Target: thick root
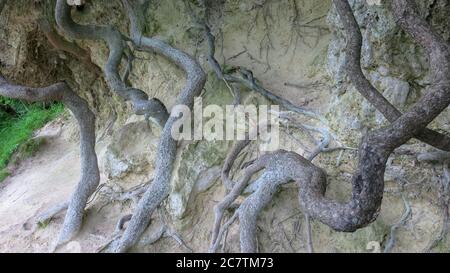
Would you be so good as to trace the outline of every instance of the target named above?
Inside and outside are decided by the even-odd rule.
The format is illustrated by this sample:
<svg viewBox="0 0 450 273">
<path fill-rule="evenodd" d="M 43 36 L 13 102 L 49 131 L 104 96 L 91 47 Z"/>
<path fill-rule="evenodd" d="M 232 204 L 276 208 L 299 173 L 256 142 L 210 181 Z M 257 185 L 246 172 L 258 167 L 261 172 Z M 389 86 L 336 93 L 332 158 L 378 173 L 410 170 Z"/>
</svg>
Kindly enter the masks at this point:
<svg viewBox="0 0 450 273">
<path fill-rule="evenodd" d="M 151 215 L 160 204 L 168 195 L 170 179 L 176 154 L 177 144 L 171 135 L 171 129 L 173 125 L 180 117 L 170 116 L 165 125 L 161 137 L 157 154 L 155 176 L 154 180 L 141 199 L 131 220 L 121 239 L 117 252 L 125 252 L 132 246 L 137 243 L 139 238 L 149 223 Z M 178 98 L 177 103 L 193 107 L 194 97 L 200 95 L 206 80 L 206 76 L 199 64 L 189 55 L 159 40 L 142 36 L 142 29 L 143 11 L 141 7 L 131 3 L 131 1 L 123 0 L 131 22 L 131 36 L 133 41 L 138 48 L 151 52 L 156 52 L 164 56 L 184 70 L 187 76 L 186 83 Z"/>
<path fill-rule="evenodd" d="M 171 173 L 176 154 L 176 142 L 171 136 L 171 127 L 179 117 L 169 116 L 166 108 L 159 100 L 155 99 L 148 100 L 148 96 L 143 91 L 128 87 L 124 81 L 120 78 L 117 69 L 124 54 L 125 44 L 124 36 L 116 29 L 112 27 L 88 26 L 76 24 L 71 18 L 70 9 L 65 0 L 58 0 L 56 8 L 56 20 L 61 29 L 74 38 L 104 40 L 108 45 L 110 52 L 105 71 L 106 79 L 110 87 L 125 99 L 132 102 L 136 114 L 146 115 L 156 121 L 160 126 L 164 127 L 159 145 L 156 166 L 155 178 L 141 200 L 132 218 L 121 239 L 117 252 L 124 252 L 136 243 L 146 227 L 154 210 L 167 197 Z M 185 71 L 187 75 L 186 85 L 179 95 L 178 104 L 183 104 L 192 107 L 195 96 L 199 96 L 207 77 L 198 63 L 187 54 L 159 40 L 143 36 L 141 31 L 144 7 L 147 1 L 141 4 L 129 1 L 123 1 L 131 22 L 131 39 L 135 47 L 139 50 L 154 52 L 161 54 L 173 62 Z"/>
<path fill-rule="evenodd" d="M 448 141 L 444 141 L 445 137 L 437 137 L 431 141 L 428 136 L 437 134 L 424 128 L 450 104 L 450 46 L 428 26 L 426 22 L 418 16 L 412 3 L 405 0 L 393 1 L 393 9 L 398 21 L 405 31 L 412 35 L 415 40 L 426 48 L 432 65 L 431 72 L 435 81 L 428 91 L 409 111 L 402 115 L 386 101 L 384 97 L 376 91 L 363 75 L 359 64 L 361 45 L 360 31 L 347 0 L 333 0 L 346 29 L 349 46 L 348 67 L 349 76 L 362 94 L 393 123 L 382 129 L 368 133 L 362 140 L 359 150 L 358 167 L 352 181 L 353 188 L 351 199 L 343 204 L 326 198 L 325 193 L 327 185 L 325 172 L 311 163 L 311 161 L 295 153 L 281 150 L 264 155 L 262 162 L 264 171 L 255 183 L 256 191 L 246 199 L 236 213 L 240 219 L 241 252 L 252 252 L 257 250 L 256 229 L 256 218 L 260 211 L 270 200 L 279 185 L 295 180 L 299 186 L 299 196 L 300 204 L 306 215 L 318 220 L 337 231 L 352 232 L 369 224 L 375 220 L 379 212 L 384 191 L 384 173 L 387 160 L 394 150 L 412 138 L 416 137 L 441 149 L 448 149 Z M 217 230 L 224 210 L 240 191 L 243 186 L 238 183 L 226 198 L 226 202 L 219 203 L 217 211 L 211 250 L 215 250 L 220 239 Z M 235 158 L 248 142 L 241 142 L 236 144 L 224 166 L 224 182 L 230 183 L 228 175 Z M 309 158 L 316 157 L 314 152 Z M 319 151 L 326 147 L 320 147 Z"/>
<path fill-rule="evenodd" d="M 80 129 L 81 170 L 81 178 L 69 202 L 63 226 L 54 247 L 56 247 L 71 240 L 80 230 L 82 223 L 84 209 L 89 198 L 94 192 L 98 185 L 100 178 L 96 153 L 95 152 L 95 117 L 84 100 L 74 93 L 66 83 L 60 83 L 42 88 L 32 88 L 9 84 L 0 74 L 0 95 L 12 98 L 34 102 L 39 101 L 59 101 L 65 104 L 71 110 L 78 122 Z"/>
</svg>

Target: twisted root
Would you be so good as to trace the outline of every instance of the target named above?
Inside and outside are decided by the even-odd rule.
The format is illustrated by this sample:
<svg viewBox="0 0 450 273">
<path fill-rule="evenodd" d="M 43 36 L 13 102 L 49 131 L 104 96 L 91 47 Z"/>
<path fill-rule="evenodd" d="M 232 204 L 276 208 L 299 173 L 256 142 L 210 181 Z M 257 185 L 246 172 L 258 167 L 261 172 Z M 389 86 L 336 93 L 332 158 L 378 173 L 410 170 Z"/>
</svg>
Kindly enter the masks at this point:
<svg viewBox="0 0 450 273">
<path fill-rule="evenodd" d="M 77 234 L 81 227 L 83 217 L 84 209 L 89 198 L 98 186 L 100 178 L 96 153 L 95 152 L 95 117 L 89 108 L 87 102 L 81 98 L 65 83 L 59 83 L 43 88 L 33 88 L 10 84 L 0 74 L 0 95 L 16 99 L 20 99 L 32 102 L 41 101 L 47 102 L 54 101 L 59 101 L 65 104 L 71 110 L 78 122 L 80 129 L 81 172 L 81 177 L 68 205 L 67 210 L 62 229 L 54 246 L 56 247 L 71 240 Z"/>
<path fill-rule="evenodd" d="M 96 39 L 104 40 L 108 45 L 110 51 L 108 61 L 105 67 L 106 79 L 110 87 L 116 91 L 123 98 L 132 102 L 136 114 L 143 114 L 154 119 L 159 124 L 164 127 L 159 145 L 156 166 L 155 179 L 149 187 L 140 202 L 115 251 L 124 252 L 136 243 L 148 224 L 152 213 L 161 202 L 167 197 L 172 169 L 176 154 L 176 142 L 171 136 L 172 125 L 180 118 L 169 115 L 164 105 L 157 99 L 148 100 L 148 96 L 143 91 L 126 86 L 118 74 L 117 70 L 124 52 L 126 38 L 117 30 L 110 26 L 105 27 L 97 26 L 86 26 L 77 24 L 71 19 L 70 9 L 65 0 L 58 0 L 56 8 L 56 21 L 60 28 L 72 37 L 82 39 Z M 131 41 L 138 50 L 154 52 L 161 54 L 173 62 L 185 71 L 187 75 L 186 84 L 178 98 L 177 103 L 186 105 L 192 108 L 194 97 L 200 94 L 206 80 L 205 74 L 198 63 L 191 57 L 185 53 L 168 45 L 162 41 L 142 36 L 143 9 L 147 2 L 140 4 L 135 1 L 123 1 L 131 22 Z"/>
<path fill-rule="evenodd" d="M 430 141 L 426 134 L 436 134 L 429 131 L 424 131 L 426 126 L 450 104 L 450 46 L 428 26 L 426 22 L 418 16 L 413 4 L 406 0 L 393 1 L 392 7 L 399 25 L 427 50 L 431 64 L 431 73 L 434 80 L 427 93 L 407 112 L 390 119 L 392 124 L 379 130 L 370 132 L 362 139 L 358 152 L 358 167 L 352 179 L 352 195 L 349 201 L 341 204 L 325 197 L 326 185 L 326 173 L 305 158 L 295 153 L 282 150 L 264 155 L 253 163 L 255 170 L 248 169 L 240 182 L 236 183 L 229 195 L 217 206 L 211 251 L 216 251 L 219 239 L 218 234 L 223 234 L 222 230 L 217 231 L 225 208 L 235 200 L 254 173 L 264 168 L 262 175 L 256 180 L 257 190 L 246 199 L 230 221 L 239 216 L 240 224 L 240 243 L 242 252 L 253 252 L 257 250 L 256 239 L 256 219 L 261 210 L 270 200 L 279 185 L 293 180 L 299 184 L 299 202 L 305 213 L 338 231 L 352 232 L 373 222 L 379 213 L 384 190 L 384 173 L 387 160 L 394 150 L 412 138 L 417 137 L 439 148 L 447 149 L 447 141 L 442 141 L 445 137 L 439 137 Z M 379 110 L 388 117 L 395 111 L 385 102 L 380 103 L 379 99 L 386 100 L 381 95 L 379 96 L 365 78 L 352 69 L 361 70 L 359 65 L 360 51 L 359 29 L 349 4 L 346 0 L 333 0 L 338 12 L 348 31 L 348 72 L 353 82 L 364 96 L 372 103 L 379 106 Z M 225 163 L 223 175 L 227 176 L 234 160 L 249 141 L 236 143 Z M 358 67 L 352 61 L 358 59 Z"/>
<path fill-rule="evenodd" d="M 147 94 L 141 90 L 127 86 L 118 73 L 118 68 L 122 59 L 126 45 L 124 36 L 115 28 L 111 26 L 99 26 L 81 25 L 74 22 L 71 17 L 71 8 L 65 0 L 58 0 L 56 5 L 55 18 L 58 26 L 69 36 L 76 39 L 83 39 L 102 40 L 107 43 L 109 50 L 110 50 L 108 60 L 104 68 L 105 77 L 107 82 L 111 89 L 117 92 L 123 99 L 131 101 L 136 114 L 146 116 L 153 119 L 159 125 L 163 127 L 169 115 L 165 106 L 156 98 L 149 99 Z"/>
<path fill-rule="evenodd" d="M 159 205 L 168 195 L 170 179 L 176 155 L 176 140 L 172 138 L 171 133 L 172 126 L 180 118 L 171 114 L 164 127 L 158 148 L 154 181 L 147 190 L 139 203 L 133 216 L 122 237 L 119 245 L 116 250 L 118 252 L 125 252 L 136 243 L 141 235 L 145 230 L 150 220 L 151 215 Z M 184 70 L 186 74 L 186 83 L 177 100 L 177 104 L 185 105 L 192 109 L 195 96 L 199 95 L 206 81 L 206 76 L 199 64 L 189 55 L 179 50 L 172 47 L 160 40 L 142 36 L 143 8 L 135 2 L 124 0 L 123 3 L 127 11 L 131 24 L 130 32 L 133 43 L 139 48 L 146 51 L 159 53 L 170 60 Z"/>
</svg>

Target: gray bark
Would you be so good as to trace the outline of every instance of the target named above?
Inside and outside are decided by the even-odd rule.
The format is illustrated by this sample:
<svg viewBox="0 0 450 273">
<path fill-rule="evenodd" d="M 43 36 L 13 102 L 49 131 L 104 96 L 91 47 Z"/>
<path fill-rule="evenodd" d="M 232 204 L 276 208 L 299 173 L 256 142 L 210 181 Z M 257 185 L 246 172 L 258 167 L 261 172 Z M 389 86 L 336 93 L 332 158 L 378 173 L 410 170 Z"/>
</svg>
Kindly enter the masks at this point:
<svg viewBox="0 0 450 273">
<path fill-rule="evenodd" d="M 448 107 L 450 100 L 450 46 L 418 14 L 412 1 L 398 0 L 392 2 L 392 9 L 399 25 L 427 50 L 433 83 L 422 98 L 404 114 L 397 112 L 367 80 L 362 73 L 360 62 L 361 43 L 359 29 L 350 6 L 347 0 L 333 0 L 346 29 L 348 46 L 347 56 L 349 77 L 365 97 L 390 119 L 391 124 L 379 130 L 370 132 L 362 139 L 358 153 L 358 166 L 352 180 L 352 194 L 349 201 L 342 203 L 328 199 L 325 195 L 327 184 L 325 171 L 316 166 L 307 159 L 295 153 L 282 150 L 267 154 L 253 162 L 247 169 L 243 179 L 234 185 L 231 191 L 216 208 L 216 214 L 211 251 L 216 251 L 224 227 L 229 225 L 231 220 L 220 229 L 220 225 L 224 212 L 239 195 L 247 184 L 251 176 L 257 171 L 264 169 L 263 173 L 257 180 L 257 190 L 248 197 L 239 208 L 235 215 L 239 216 L 241 252 L 253 252 L 257 251 L 256 238 L 256 224 L 257 216 L 268 203 L 279 185 L 291 181 L 296 181 L 299 186 L 299 202 L 305 213 L 337 231 L 352 232 L 373 222 L 378 216 L 384 192 L 384 174 L 387 160 L 395 149 L 414 137 L 424 140 L 423 135 L 436 133 L 424 130 L 429 123 Z M 228 188 L 232 183 L 228 176 L 234 161 L 249 141 L 245 140 L 236 143 L 225 162 L 222 173 L 222 179 Z M 432 146 L 446 148 L 446 141 L 440 142 L 443 138 L 432 139 Z"/>
<path fill-rule="evenodd" d="M 65 0 L 58 0 L 56 8 L 56 21 L 60 28 L 73 38 L 103 40 L 107 43 L 110 51 L 108 61 L 104 69 L 107 81 L 110 87 L 126 100 L 130 100 L 133 104 L 136 114 L 144 114 L 155 119 L 163 128 L 157 155 L 155 177 L 153 181 L 139 203 L 135 212 L 121 239 L 116 251 L 124 252 L 134 245 L 146 228 L 155 209 L 168 195 L 171 174 L 176 154 L 176 142 L 171 136 L 171 127 L 179 117 L 169 116 L 165 106 L 157 99 L 148 100 L 148 96 L 143 91 L 133 88 L 127 87 L 118 74 L 118 67 L 124 52 L 125 42 L 121 33 L 113 27 L 89 26 L 77 24 L 71 18 L 70 9 Z M 159 53 L 170 60 L 185 71 L 187 76 L 185 87 L 181 91 L 176 103 L 193 107 L 194 97 L 199 95 L 206 81 L 206 76 L 199 64 L 189 55 L 179 50 L 174 48 L 160 40 L 142 36 L 143 6 L 146 4 L 128 1 L 123 1 L 128 13 L 131 23 L 131 39 L 137 49 L 141 50 Z"/>
<path fill-rule="evenodd" d="M 69 241 L 77 234 L 81 227 L 83 217 L 84 209 L 89 198 L 98 186 L 100 177 L 99 172 L 97 158 L 95 151 L 95 117 L 89 108 L 87 102 L 74 93 L 66 83 L 58 83 L 47 87 L 39 88 L 33 88 L 11 84 L 0 74 L 0 95 L 11 98 L 25 100 L 31 102 L 44 102 L 59 101 L 63 103 L 71 110 L 78 122 L 80 130 L 81 171 L 81 178 L 70 200 L 69 204 L 62 228 L 55 246 L 57 246 Z"/>
</svg>

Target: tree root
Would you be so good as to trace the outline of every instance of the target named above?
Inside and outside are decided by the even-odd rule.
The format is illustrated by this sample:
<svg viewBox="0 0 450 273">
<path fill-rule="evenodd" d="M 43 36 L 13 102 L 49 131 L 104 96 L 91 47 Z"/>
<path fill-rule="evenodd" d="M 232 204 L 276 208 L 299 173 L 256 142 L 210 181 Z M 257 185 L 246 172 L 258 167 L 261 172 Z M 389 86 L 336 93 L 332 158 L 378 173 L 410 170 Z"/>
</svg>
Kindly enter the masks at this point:
<svg viewBox="0 0 450 273">
<path fill-rule="evenodd" d="M 107 185 L 103 184 L 101 185 L 104 185 L 100 191 L 99 189 L 99 194 L 102 196 L 106 197 L 106 199 L 103 204 L 99 210 L 101 210 L 104 206 L 113 202 L 125 202 L 130 200 L 134 203 L 132 204 L 137 204 L 139 200 L 145 192 L 151 181 L 150 182 L 141 184 L 136 186 L 132 188 L 127 191 L 117 191 L 115 190 L 111 187 Z"/>
<path fill-rule="evenodd" d="M 56 21 L 61 29 L 73 38 L 103 40 L 107 43 L 110 50 L 108 61 L 105 68 L 105 74 L 109 86 L 125 99 L 133 102 L 135 114 L 143 114 L 155 120 L 160 126 L 164 127 L 159 144 L 156 164 L 155 179 L 146 192 L 140 202 L 116 249 L 117 252 L 124 252 L 136 243 L 148 224 L 153 211 L 167 197 L 172 169 L 176 154 L 176 142 L 171 136 L 171 127 L 180 117 L 169 116 L 166 108 L 159 100 L 155 99 L 148 100 L 148 96 L 143 91 L 133 88 L 127 87 L 118 74 L 117 70 L 124 52 L 125 40 L 131 41 L 138 50 L 158 53 L 166 57 L 185 71 L 187 75 L 186 84 L 179 96 L 177 103 L 187 105 L 189 108 L 193 106 L 194 97 L 200 94 L 206 80 L 206 75 L 196 61 L 185 53 L 159 40 L 142 36 L 143 8 L 146 2 L 142 5 L 133 1 L 123 1 L 131 23 L 130 31 L 131 39 L 124 37 L 119 31 L 112 27 L 88 26 L 76 24 L 70 16 L 70 9 L 65 0 L 58 0 L 56 8 Z"/>
<path fill-rule="evenodd" d="M 179 234 L 173 229 L 168 225 L 165 219 L 165 216 L 162 209 L 160 209 L 159 212 L 160 222 L 161 220 L 162 225 L 157 231 L 146 237 L 142 238 L 138 244 L 141 246 L 146 246 L 154 243 L 159 240 L 163 238 L 167 238 L 169 237 L 176 241 L 179 245 L 185 248 L 191 252 L 193 252 L 193 250 L 188 246 L 187 245 Z"/>
<path fill-rule="evenodd" d="M 213 226 L 212 239 L 209 252 L 214 252 L 218 250 L 223 235 L 234 221 L 239 217 L 240 225 L 241 251 L 246 252 L 253 252 L 257 250 L 256 237 L 256 220 L 261 211 L 270 201 L 281 185 L 288 183 L 292 180 L 282 172 L 278 170 L 279 161 L 274 161 L 272 156 L 276 156 L 277 152 L 263 156 L 258 159 L 253 161 L 246 165 L 242 179 L 237 183 L 233 183 L 229 177 L 230 170 L 239 154 L 251 141 L 245 140 L 236 143 L 230 151 L 226 159 L 222 170 L 221 177 L 225 186 L 232 189 L 220 203 L 215 206 L 215 221 Z M 251 177 L 262 169 L 266 170 L 252 185 L 251 195 L 247 197 L 235 213 L 232 218 L 221 227 L 221 223 L 225 212 L 242 193 L 247 186 Z M 309 252 L 313 251 L 312 237 L 311 235 L 309 214 L 305 214 L 305 218 L 307 225 L 307 247 Z M 325 144 L 320 144 L 308 158 L 309 161 L 313 160 L 316 155 L 325 147 L 329 145 L 329 138 L 326 137 Z M 285 151 L 279 151 L 280 154 Z"/>
<path fill-rule="evenodd" d="M 119 240 L 122 234 L 125 224 L 131 219 L 132 215 L 133 214 L 128 214 L 123 216 L 118 220 L 116 225 L 115 230 L 110 240 L 101 246 L 97 248 L 96 253 L 105 252 L 110 252 L 110 249 L 115 249 L 115 247 L 114 246 L 118 244 L 118 240 Z"/>
<path fill-rule="evenodd" d="M 361 60 L 362 35 L 350 6 L 345 0 L 333 1 L 346 31 L 347 44 L 346 63 L 347 74 L 353 84 L 359 93 L 385 117 L 389 122 L 393 123 L 401 117 L 402 113 L 391 104 L 370 82 L 365 76 L 361 68 Z M 402 2 L 400 3 L 393 1 L 393 9 L 399 23 L 402 28 L 426 48 L 429 54 L 434 55 L 430 57 L 442 56 L 444 59 L 448 58 L 445 48 L 440 48 L 441 46 L 446 47 L 445 43 L 440 36 L 427 25 L 414 10 L 416 8 Z M 446 151 L 450 151 L 450 137 L 429 129 L 425 128 L 415 133 L 414 137 L 436 148 Z M 426 35 L 428 42 L 425 44 L 420 41 L 420 35 L 426 31 L 431 31 L 430 35 Z M 433 67 L 434 74 L 443 74 L 439 72 L 438 67 Z M 419 29 L 411 29 L 410 23 L 421 27 Z M 441 65 L 442 71 L 447 71 L 449 68 L 445 65 Z M 446 88 L 444 84 L 443 88 Z M 405 14 L 400 13 L 405 12 Z"/>
<path fill-rule="evenodd" d="M 32 88 L 10 84 L 0 74 L 0 95 L 16 99 L 20 99 L 32 102 L 42 102 L 59 101 L 65 104 L 71 110 L 78 122 L 80 129 L 81 172 L 81 178 L 70 200 L 62 228 L 57 240 L 53 246 L 56 247 L 71 240 L 79 231 L 81 227 L 83 217 L 84 209 L 89 198 L 93 194 L 99 183 L 100 178 L 96 153 L 95 152 L 95 117 L 89 108 L 87 103 L 75 93 L 72 90 L 66 83 L 60 83 L 42 88 Z"/>
<path fill-rule="evenodd" d="M 135 212 L 130 222 L 121 239 L 120 244 L 117 249 L 118 252 L 124 252 L 130 247 L 135 244 L 145 229 L 150 219 L 152 213 L 168 195 L 170 179 L 177 148 L 176 141 L 172 138 L 171 133 L 172 126 L 180 118 L 175 116 L 170 116 L 165 125 L 162 133 L 158 149 L 155 176 L 154 180 L 141 199 Z M 186 84 L 178 97 L 177 103 L 188 106 L 189 108 L 193 108 L 194 98 L 200 94 L 206 81 L 206 76 L 199 64 L 191 57 L 182 51 L 178 50 L 159 40 L 153 38 L 143 37 L 142 32 L 143 12 L 142 8 L 127 0 L 122 0 L 126 9 L 131 22 L 131 36 L 134 43 L 137 47 L 149 52 L 156 52 L 166 57 L 184 70 L 187 75 Z"/>
<path fill-rule="evenodd" d="M 173 238 L 179 245 L 184 247 L 191 252 L 194 252 L 190 247 L 186 245 L 184 241 L 179 234 L 167 225 L 160 209 L 160 220 L 162 224 L 160 228 L 151 234 L 145 237 L 141 238 L 137 245 L 141 247 L 144 247 L 155 243 L 161 239 L 167 237 Z M 115 231 L 110 240 L 106 243 L 98 248 L 97 248 L 96 252 L 115 252 L 115 251 L 120 243 L 120 239 L 123 233 L 125 224 L 131 220 L 133 214 L 128 214 L 121 217 L 116 225 Z"/>
<path fill-rule="evenodd" d="M 352 179 L 352 195 L 349 201 L 341 203 L 326 198 L 325 193 L 327 185 L 325 172 L 305 158 L 295 153 L 281 150 L 263 155 L 247 168 L 253 167 L 254 170 L 246 169 L 243 179 L 234 185 L 230 193 L 216 207 L 216 214 L 210 251 L 215 251 L 223 230 L 220 225 L 224 210 L 236 199 L 255 172 L 264 169 L 264 171 L 255 182 L 257 190 L 246 199 L 227 225 L 238 216 L 240 221 L 240 236 L 241 252 L 253 252 L 257 250 L 256 239 L 256 217 L 263 207 L 269 202 L 279 185 L 293 180 L 298 183 L 300 205 L 307 215 L 322 222 L 337 231 L 352 232 L 373 222 L 378 216 L 384 191 L 384 173 L 388 159 L 394 150 L 416 136 L 429 142 L 430 139 L 422 138 L 425 127 L 450 104 L 450 47 L 415 11 L 414 3 L 404 0 L 393 1 L 392 7 L 397 20 L 402 28 L 427 50 L 431 65 L 431 73 L 434 80 L 427 93 L 405 114 L 396 113 L 384 97 L 370 85 L 362 73 L 359 62 L 361 49 L 360 32 L 349 3 L 345 0 L 332 0 L 347 31 L 348 53 L 348 73 L 360 92 L 386 116 L 391 118 L 391 124 L 379 130 L 370 132 L 362 139 L 358 153 L 358 167 Z M 234 146 L 226 160 L 222 174 L 227 176 L 234 160 L 249 141 L 241 141 Z M 444 148 L 447 144 L 440 138 L 432 142 L 433 146 Z M 391 114 L 396 114 L 394 119 Z"/>
<path fill-rule="evenodd" d="M 139 244 L 140 246 L 144 246 L 152 244 L 160 240 L 160 239 L 169 237 L 176 241 L 180 246 L 182 246 L 191 252 L 193 252 L 193 250 L 188 246 L 186 244 L 178 233 L 166 226 L 162 226 L 161 228 L 154 233 L 149 236 L 144 238 Z"/>
<path fill-rule="evenodd" d="M 148 187 L 148 183 L 147 183 L 134 187 L 128 191 L 123 192 L 119 192 L 115 191 L 110 187 L 105 184 L 99 185 L 96 190 L 91 196 L 85 205 L 88 205 L 95 200 L 97 194 L 100 192 L 101 195 L 107 197 L 107 199 L 104 203 L 99 210 L 101 210 L 104 206 L 113 202 L 125 202 L 129 200 L 136 204 L 137 204 L 141 196 L 145 191 L 146 187 Z M 36 217 L 35 222 L 38 226 L 47 224 L 52 220 L 59 214 L 67 209 L 69 205 L 69 202 L 65 202 L 52 207 Z M 126 217 L 120 219 L 123 221 L 117 223 L 122 223 L 122 226 L 131 219 L 126 218 L 131 216 L 131 214 Z"/>
<path fill-rule="evenodd" d="M 312 238 L 311 224 L 311 220 L 309 214 L 305 213 L 305 217 L 306 233 L 307 243 L 306 241 L 307 249 L 308 253 L 313 253 L 314 251 L 313 243 Z"/>
<path fill-rule="evenodd" d="M 162 102 L 155 98 L 149 99 L 147 94 L 141 90 L 130 87 L 122 80 L 117 71 L 124 53 L 126 45 L 125 38 L 116 28 L 109 26 L 105 27 L 99 26 L 80 25 L 74 22 L 71 17 L 71 8 L 65 0 L 58 0 L 56 6 L 55 17 L 57 24 L 61 30 L 71 37 L 77 39 L 83 39 L 102 40 L 106 42 L 110 51 L 108 59 L 104 69 L 105 77 L 110 88 L 115 91 L 124 99 L 132 102 L 134 112 L 138 115 L 145 115 L 152 118 L 156 123 L 163 127 L 169 116 L 166 108 Z"/>
</svg>

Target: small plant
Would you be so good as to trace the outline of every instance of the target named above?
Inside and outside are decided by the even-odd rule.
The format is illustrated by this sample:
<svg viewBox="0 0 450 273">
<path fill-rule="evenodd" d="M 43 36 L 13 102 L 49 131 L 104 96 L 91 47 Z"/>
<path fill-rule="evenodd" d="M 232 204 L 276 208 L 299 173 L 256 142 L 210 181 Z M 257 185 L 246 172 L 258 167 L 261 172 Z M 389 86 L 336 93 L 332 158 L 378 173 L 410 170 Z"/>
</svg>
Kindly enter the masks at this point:
<svg viewBox="0 0 450 273">
<path fill-rule="evenodd" d="M 45 229 L 48 225 L 50 222 L 50 220 L 45 220 L 47 221 L 38 222 L 37 224 L 38 228 L 43 229 Z"/>
</svg>

